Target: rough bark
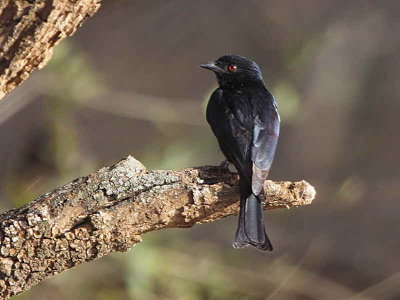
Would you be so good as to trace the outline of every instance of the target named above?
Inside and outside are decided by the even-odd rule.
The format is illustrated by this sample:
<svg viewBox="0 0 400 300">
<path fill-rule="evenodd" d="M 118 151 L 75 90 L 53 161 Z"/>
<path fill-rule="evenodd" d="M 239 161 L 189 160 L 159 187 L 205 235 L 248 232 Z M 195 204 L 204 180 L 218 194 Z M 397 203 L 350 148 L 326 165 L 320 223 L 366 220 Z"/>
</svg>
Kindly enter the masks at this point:
<svg viewBox="0 0 400 300">
<path fill-rule="evenodd" d="M 167 170 L 147 171 L 143 165 L 131 156 L 110 167 L 105 167 L 94 173 L 78 179 L 40 197 L 21 208 L 8 211 L 0 215 L 0 298 L 5 299 L 27 290 L 32 286 L 53 275 L 57 274 L 85 261 L 91 261 L 111 252 L 118 251 L 126 251 L 141 240 L 141 234 L 151 231 L 171 227 L 190 227 L 195 224 L 209 222 L 238 213 L 238 175 L 223 168 L 206 166 L 173 171 Z M 264 209 L 300 206 L 310 204 L 315 196 L 315 189 L 305 181 L 295 182 L 277 182 L 267 181 L 265 187 L 269 197 Z"/>
<path fill-rule="evenodd" d="M 35 1 L 23 0 L 0 0 L 0 100 L 2 98 L 29 77 L 30 73 L 36 69 L 44 66 L 51 57 L 53 47 L 62 39 L 73 34 L 80 25 L 97 11 L 100 6 L 100 0 L 39 0 Z"/>
</svg>

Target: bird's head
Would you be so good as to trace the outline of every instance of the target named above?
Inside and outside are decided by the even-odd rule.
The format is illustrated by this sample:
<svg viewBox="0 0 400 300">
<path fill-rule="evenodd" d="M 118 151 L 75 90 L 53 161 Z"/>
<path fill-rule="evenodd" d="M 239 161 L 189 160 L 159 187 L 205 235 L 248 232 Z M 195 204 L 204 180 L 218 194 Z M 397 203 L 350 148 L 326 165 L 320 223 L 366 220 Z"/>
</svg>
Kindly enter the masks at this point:
<svg viewBox="0 0 400 300">
<path fill-rule="evenodd" d="M 246 86 L 259 85 L 264 85 L 261 71 L 257 64 L 253 61 L 245 57 L 237 55 L 224 55 L 215 61 L 211 62 L 207 62 L 200 65 L 203 68 L 213 71 L 216 75 L 220 86 L 227 88 L 237 88 Z"/>
</svg>

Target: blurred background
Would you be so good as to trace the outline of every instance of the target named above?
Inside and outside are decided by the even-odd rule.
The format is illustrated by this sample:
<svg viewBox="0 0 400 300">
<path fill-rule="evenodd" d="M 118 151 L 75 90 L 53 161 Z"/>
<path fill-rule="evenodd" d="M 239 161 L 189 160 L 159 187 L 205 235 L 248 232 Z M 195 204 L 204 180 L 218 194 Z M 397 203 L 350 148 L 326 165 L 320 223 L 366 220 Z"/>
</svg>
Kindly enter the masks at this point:
<svg viewBox="0 0 400 300">
<path fill-rule="evenodd" d="M 92 263 L 82 265 L 42 283 L 15 299 L 332 299 L 400 299 L 399 184 L 400 116 L 400 1 L 331 1 L 325 0 L 293 1 L 133 1 L 104 1 L 100 11 L 71 37 L 56 47 L 53 58 L 43 70 L 35 72 L 30 79 L 0 102 L 0 208 L 4 210 L 19 206 L 60 185 L 113 163 L 130 154 L 150 169 L 176 169 L 193 166 L 219 164 L 223 158 L 204 118 L 205 103 L 217 83 L 213 75 L 198 67 L 201 62 L 215 59 L 226 53 L 240 54 L 252 58 L 262 67 L 267 86 L 276 96 L 282 119 L 281 137 L 270 178 L 276 180 L 307 180 L 317 188 L 317 198 L 311 206 L 287 210 L 275 210 L 267 213 L 268 232 L 276 249 L 271 253 L 261 253 L 251 249 L 235 250 L 230 246 L 238 222 L 235 217 L 188 229 L 164 230 L 143 235 L 144 241 L 129 252 L 112 254 Z"/>
</svg>

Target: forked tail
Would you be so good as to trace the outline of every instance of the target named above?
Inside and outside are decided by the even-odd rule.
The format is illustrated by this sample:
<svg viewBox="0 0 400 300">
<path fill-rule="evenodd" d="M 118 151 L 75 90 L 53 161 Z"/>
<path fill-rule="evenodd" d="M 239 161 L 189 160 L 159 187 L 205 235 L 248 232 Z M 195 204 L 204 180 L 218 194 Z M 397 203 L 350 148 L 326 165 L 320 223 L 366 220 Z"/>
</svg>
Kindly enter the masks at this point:
<svg viewBox="0 0 400 300">
<path fill-rule="evenodd" d="M 241 248 L 249 245 L 253 246 L 262 251 L 272 251 L 273 249 L 272 245 L 269 240 L 264 226 L 262 202 L 257 196 L 251 193 L 246 199 L 242 194 L 240 202 L 240 212 L 239 217 L 238 226 L 233 244 L 233 248 Z"/>
</svg>

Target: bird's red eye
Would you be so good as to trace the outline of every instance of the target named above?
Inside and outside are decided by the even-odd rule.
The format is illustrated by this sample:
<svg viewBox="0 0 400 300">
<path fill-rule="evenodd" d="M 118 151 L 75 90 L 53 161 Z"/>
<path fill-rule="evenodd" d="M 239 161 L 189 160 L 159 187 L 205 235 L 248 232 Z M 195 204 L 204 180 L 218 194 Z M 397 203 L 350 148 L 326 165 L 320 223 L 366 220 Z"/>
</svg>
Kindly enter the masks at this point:
<svg viewBox="0 0 400 300">
<path fill-rule="evenodd" d="M 233 72 L 237 71 L 237 66 L 235 65 L 229 65 L 228 67 L 228 71 Z"/>
</svg>

